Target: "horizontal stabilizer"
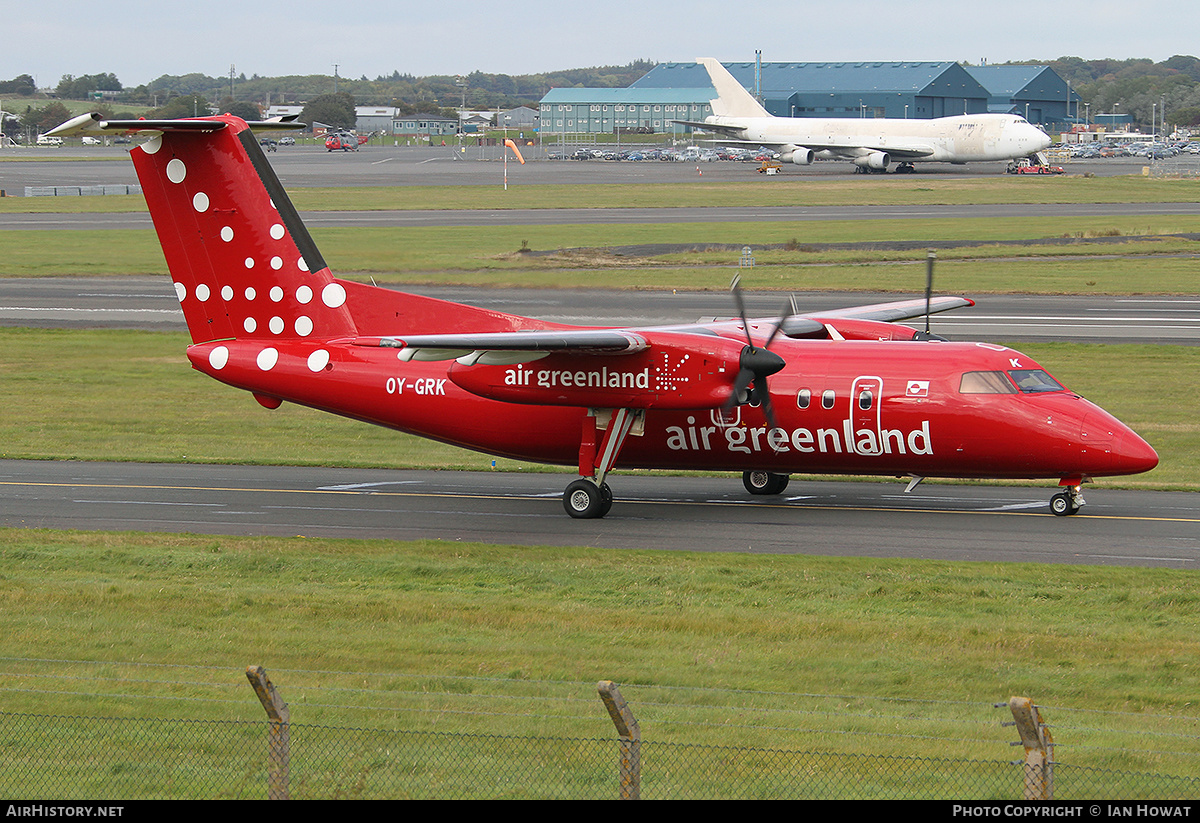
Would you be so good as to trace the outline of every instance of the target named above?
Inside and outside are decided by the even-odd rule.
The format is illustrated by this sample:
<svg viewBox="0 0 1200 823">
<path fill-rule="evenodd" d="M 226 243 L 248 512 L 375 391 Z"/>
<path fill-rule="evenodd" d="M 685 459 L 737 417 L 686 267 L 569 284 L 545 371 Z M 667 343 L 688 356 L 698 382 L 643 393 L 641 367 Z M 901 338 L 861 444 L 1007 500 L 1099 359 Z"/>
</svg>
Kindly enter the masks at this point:
<svg viewBox="0 0 1200 823">
<path fill-rule="evenodd" d="M 183 132 L 208 133 L 227 128 L 227 122 L 217 119 L 195 118 L 152 120 L 145 119 L 123 120 L 107 120 L 98 113 L 92 112 L 75 117 L 47 132 L 47 136 L 74 136 L 109 133 L 119 134 L 148 131 L 160 133 L 178 133 Z M 305 124 L 296 122 L 294 117 L 274 118 L 264 121 L 250 121 L 246 124 L 254 131 L 295 131 L 305 129 Z"/>
</svg>

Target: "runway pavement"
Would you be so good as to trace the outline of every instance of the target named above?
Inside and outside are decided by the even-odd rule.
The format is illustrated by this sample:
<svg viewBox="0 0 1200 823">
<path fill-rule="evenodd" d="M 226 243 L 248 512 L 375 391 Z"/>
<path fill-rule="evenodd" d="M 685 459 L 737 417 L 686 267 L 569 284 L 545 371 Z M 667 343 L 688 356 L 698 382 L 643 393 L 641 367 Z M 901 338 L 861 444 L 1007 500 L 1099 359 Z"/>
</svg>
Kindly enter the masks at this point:
<svg viewBox="0 0 1200 823">
<path fill-rule="evenodd" d="M 924 484 L 906 496 L 900 483 L 828 483 L 795 478 L 783 496 L 751 498 L 736 477 L 612 476 L 616 502 L 605 520 L 573 520 L 562 511 L 561 495 L 570 475 L 409 471 L 206 465 L 0 461 L 0 525 L 8 527 L 359 538 L 464 540 L 501 544 L 919 558 L 964 561 L 1072 563 L 1195 569 L 1200 561 L 1200 495 L 1101 490 L 1086 491 L 1089 505 L 1073 517 L 1056 517 L 1048 513 L 1049 488 Z"/>
<path fill-rule="evenodd" d="M 993 295 L 980 297 L 976 306 L 934 316 L 931 328 L 949 339 L 1020 342 L 1140 342 L 1200 345 L 1200 297 L 1164 296 L 1127 297 L 1085 296 Z M 167 277 L 59 278 L 0 279 L 0 326 L 79 328 L 125 328 L 184 331 L 185 326 L 175 293 Z M 655 325 L 691 322 L 707 317 L 731 316 L 735 310 L 727 292 L 623 291 L 576 289 L 515 289 L 417 286 L 404 288 L 429 296 L 562 323 L 581 325 Z M 896 294 L 841 293 L 796 293 L 796 302 L 804 313 L 900 299 Z M 761 317 L 776 317 L 786 296 L 774 292 L 745 294 L 748 312 Z"/>
<path fill-rule="evenodd" d="M 825 161 L 806 166 L 785 165 L 778 176 L 758 174 L 756 162 L 716 162 L 710 163 L 541 160 L 541 152 L 528 152 L 531 161 L 521 166 L 512 161 L 505 166 L 497 149 L 471 147 L 463 153 L 452 147 L 415 147 L 371 145 L 353 153 L 330 153 L 316 146 L 286 147 L 267 155 L 285 188 L 357 186 L 505 186 L 519 186 L 557 184 L 685 183 L 756 181 L 769 186 L 796 179 L 845 178 L 867 187 L 876 185 L 879 175 L 856 175 L 850 162 Z M 137 185 L 137 180 L 125 146 L 11 149 L 24 160 L 0 163 L 0 187 L 10 196 L 22 196 L 26 186 Z M 919 164 L 912 178 L 955 179 L 1004 176 L 1006 161 L 958 166 L 944 163 Z M 1102 176 L 1141 174 L 1145 161 L 1138 158 L 1114 158 L 1066 163 L 1068 174 Z M 1035 175 L 1023 181 L 1034 187 L 1045 181 Z"/>
</svg>

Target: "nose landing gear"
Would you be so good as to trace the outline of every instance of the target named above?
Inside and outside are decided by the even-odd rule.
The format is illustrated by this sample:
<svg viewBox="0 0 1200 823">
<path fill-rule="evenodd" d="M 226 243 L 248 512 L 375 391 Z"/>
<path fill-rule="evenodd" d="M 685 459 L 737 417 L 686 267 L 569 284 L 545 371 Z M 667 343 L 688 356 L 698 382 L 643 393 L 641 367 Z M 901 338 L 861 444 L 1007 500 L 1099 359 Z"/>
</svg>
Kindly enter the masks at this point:
<svg viewBox="0 0 1200 823">
<path fill-rule="evenodd" d="M 1050 511 L 1057 516 L 1066 516 L 1076 514 L 1085 503 L 1080 485 L 1071 485 L 1066 491 L 1053 495 L 1050 501 Z"/>
</svg>

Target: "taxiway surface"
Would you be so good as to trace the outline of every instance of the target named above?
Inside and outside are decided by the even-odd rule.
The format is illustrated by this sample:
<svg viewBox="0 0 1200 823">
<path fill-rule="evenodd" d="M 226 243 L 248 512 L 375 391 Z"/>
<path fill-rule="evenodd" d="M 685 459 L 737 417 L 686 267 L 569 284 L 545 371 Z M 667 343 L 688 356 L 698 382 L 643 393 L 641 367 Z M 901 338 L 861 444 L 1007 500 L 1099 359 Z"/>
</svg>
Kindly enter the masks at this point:
<svg viewBox="0 0 1200 823">
<path fill-rule="evenodd" d="M 898 483 L 817 482 L 795 478 L 783 496 L 753 499 L 735 477 L 613 476 L 616 504 L 603 520 L 573 520 L 564 513 L 560 495 L 569 475 L 550 473 L 482 473 L 211 465 L 0 461 L 1 525 L 8 527 L 356 538 L 463 540 L 499 544 L 917 558 L 963 561 L 1072 563 L 1195 569 L 1200 561 L 1200 495 L 1088 489 L 1088 505 L 1073 517 L 1055 517 L 1047 511 L 1048 488 L 924 484 L 908 495 Z"/>
<path fill-rule="evenodd" d="M 979 298 L 976 306 L 933 316 L 932 330 L 951 339 L 1018 342 L 1142 342 L 1200 346 L 1200 297 L 1168 296 L 1090 296 L 990 295 Z M 128 328 L 184 332 L 186 325 L 168 277 L 60 277 L 0 279 L 0 326 L 79 328 Z M 442 299 L 568 324 L 585 325 L 656 325 L 694 322 L 703 318 L 731 316 L 736 311 L 727 292 L 631 291 L 575 289 L 528 289 L 404 286 L 406 290 Z M 813 292 L 795 294 L 801 313 L 903 299 L 895 294 Z M 760 317 L 776 317 L 787 296 L 773 292 L 744 294 L 749 314 Z"/>
</svg>

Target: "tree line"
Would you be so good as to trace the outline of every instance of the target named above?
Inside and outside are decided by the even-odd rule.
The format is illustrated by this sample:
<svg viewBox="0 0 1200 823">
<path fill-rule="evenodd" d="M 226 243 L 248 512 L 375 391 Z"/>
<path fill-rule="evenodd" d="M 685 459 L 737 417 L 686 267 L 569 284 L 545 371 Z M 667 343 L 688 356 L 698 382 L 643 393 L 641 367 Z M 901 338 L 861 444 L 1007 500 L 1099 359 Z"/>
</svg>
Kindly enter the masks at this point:
<svg viewBox="0 0 1200 823">
<path fill-rule="evenodd" d="M 212 106 L 254 120 L 265 107 L 276 103 L 312 106 L 301 118 L 337 126 L 352 126 L 354 105 L 396 106 L 403 115 L 424 112 L 453 116 L 461 106 L 469 110 L 494 110 L 526 105 L 534 108 L 552 87 L 625 88 L 655 66 L 652 60 L 637 60 L 622 66 L 605 66 L 526 75 L 490 74 L 477 71 L 461 76 L 438 75 L 419 77 L 398 72 L 372 79 L 321 75 L 266 77 L 244 75 L 217 77 L 202 74 L 164 75 L 147 84 L 126 88 L 113 73 L 62 77 L 52 95 L 62 100 L 99 100 L 96 108 L 106 116 L 180 117 L 208 111 Z M 1047 65 L 1071 85 L 1092 115 L 1115 112 L 1130 115 L 1134 122 L 1149 125 L 1167 111 L 1167 122 L 1174 126 L 1200 126 L 1200 57 L 1177 55 L 1159 63 L 1148 59 L 1090 60 L 1066 56 L 1048 61 L 1025 61 L 1019 65 Z M 6 108 L 25 123 L 40 128 L 66 109 L 51 101 L 35 107 L 34 103 L 40 96 L 28 74 L 0 82 L 0 95 L 30 99 L 25 112 L 16 111 L 11 99 Z M 121 107 L 138 107 L 137 115 Z"/>
</svg>

